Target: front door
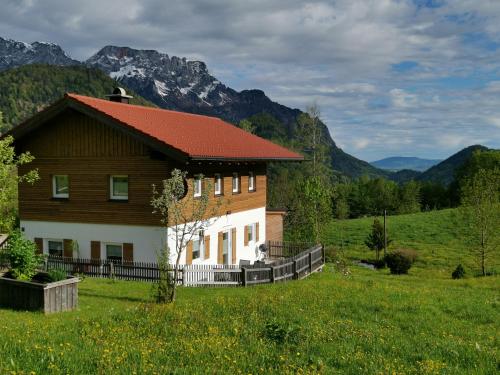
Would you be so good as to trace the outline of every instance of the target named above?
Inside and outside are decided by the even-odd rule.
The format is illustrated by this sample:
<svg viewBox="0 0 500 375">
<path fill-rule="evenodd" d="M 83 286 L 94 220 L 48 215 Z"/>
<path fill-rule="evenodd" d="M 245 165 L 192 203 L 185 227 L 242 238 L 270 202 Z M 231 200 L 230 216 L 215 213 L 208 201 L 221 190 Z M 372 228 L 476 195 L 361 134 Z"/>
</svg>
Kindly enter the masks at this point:
<svg viewBox="0 0 500 375">
<path fill-rule="evenodd" d="M 231 231 L 225 231 L 222 236 L 223 240 L 222 250 L 223 254 L 223 264 L 231 264 L 231 253 L 232 245 L 231 240 L 232 242 L 231 235 Z"/>
</svg>

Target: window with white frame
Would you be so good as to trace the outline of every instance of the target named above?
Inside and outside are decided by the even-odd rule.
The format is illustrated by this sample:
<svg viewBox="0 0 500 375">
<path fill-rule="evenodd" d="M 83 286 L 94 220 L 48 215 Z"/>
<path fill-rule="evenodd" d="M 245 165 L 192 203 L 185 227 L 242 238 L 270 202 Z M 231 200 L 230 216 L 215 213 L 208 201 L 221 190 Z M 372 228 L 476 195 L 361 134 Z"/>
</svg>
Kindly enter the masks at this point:
<svg viewBox="0 0 500 375">
<path fill-rule="evenodd" d="M 48 252 L 49 256 L 63 257 L 63 241 L 61 240 L 48 240 L 47 242 Z"/>
<path fill-rule="evenodd" d="M 255 177 L 253 172 L 249 172 L 248 181 L 248 190 L 251 191 L 255 191 Z"/>
<path fill-rule="evenodd" d="M 240 189 L 240 182 L 238 173 L 233 173 L 232 182 L 232 192 L 235 193 L 239 193 Z"/>
<path fill-rule="evenodd" d="M 111 262 L 121 263 L 123 259 L 123 248 L 122 244 L 112 243 L 107 243 L 109 244 L 105 244 L 106 258 L 108 260 L 113 261 Z"/>
<path fill-rule="evenodd" d="M 198 175 L 194 177 L 193 181 L 193 185 L 194 197 L 201 197 L 202 193 L 202 179 L 200 175 Z"/>
<path fill-rule="evenodd" d="M 221 174 L 215 174 L 214 179 L 214 194 L 217 195 L 222 195 L 222 178 Z"/>
<path fill-rule="evenodd" d="M 247 225 L 247 241 L 248 243 L 252 242 L 256 240 L 256 224 L 254 223 Z"/>
<path fill-rule="evenodd" d="M 113 200 L 128 200 L 128 176 L 124 175 L 115 175 L 110 177 L 110 198 Z"/>
<path fill-rule="evenodd" d="M 53 197 L 56 198 L 69 198 L 69 179 L 68 175 L 54 175 L 53 177 L 52 175 Z"/>
<path fill-rule="evenodd" d="M 204 255 L 204 233 L 203 231 L 199 231 L 198 236 L 193 239 L 193 247 L 192 258 L 193 260 L 198 259 L 202 259 Z"/>
</svg>

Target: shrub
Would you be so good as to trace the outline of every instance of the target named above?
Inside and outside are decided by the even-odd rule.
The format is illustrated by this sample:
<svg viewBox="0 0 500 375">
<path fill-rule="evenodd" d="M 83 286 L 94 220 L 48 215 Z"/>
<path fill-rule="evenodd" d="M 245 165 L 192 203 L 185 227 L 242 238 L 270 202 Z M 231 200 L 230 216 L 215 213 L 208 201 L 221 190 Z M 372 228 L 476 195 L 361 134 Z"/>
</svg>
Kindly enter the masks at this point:
<svg viewBox="0 0 500 375">
<path fill-rule="evenodd" d="M 385 259 L 386 263 L 390 270 L 391 274 L 407 274 L 412 265 L 415 261 L 417 257 L 417 253 L 413 250 L 407 249 L 400 249 L 392 252 L 386 255 Z"/>
<path fill-rule="evenodd" d="M 461 279 L 465 277 L 465 270 L 464 268 L 460 263 L 452 273 L 452 278 L 455 279 Z"/>
<path fill-rule="evenodd" d="M 42 257 L 36 253 L 37 249 L 36 244 L 22 237 L 22 234 L 18 231 L 14 231 L 10 237 L 6 250 L 7 259 L 10 265 L 11 273 L 14 278 L 27 281 L 31 280 L 36 273 L 36 270 L 42 259 Z"/>
<path fill-rule="evenodd" d="M 64 270 L 60 269 L 53 269 L 48 272 L 48 275 L 51 282 L 54 282 L 64 280 L 67 278 L 66 272 Z"/>
<path fill-rule="evenodd" d="M 282 321 L 275 319 L 273 319 L 266 322 L 265 325 L 263 335 L 265 338 L 277 344 L 298 344 L 300 340 L 300 329 L 298 326 L 287 321 Z"/>
<path fill-rule="evenodd" d="M 325 254 L 325 262 L 328 263 L 334 263 L 337 258 L 337 251 L 335 247 L 331 246 L 327 246 L 324 248 Z"/>
</svg>

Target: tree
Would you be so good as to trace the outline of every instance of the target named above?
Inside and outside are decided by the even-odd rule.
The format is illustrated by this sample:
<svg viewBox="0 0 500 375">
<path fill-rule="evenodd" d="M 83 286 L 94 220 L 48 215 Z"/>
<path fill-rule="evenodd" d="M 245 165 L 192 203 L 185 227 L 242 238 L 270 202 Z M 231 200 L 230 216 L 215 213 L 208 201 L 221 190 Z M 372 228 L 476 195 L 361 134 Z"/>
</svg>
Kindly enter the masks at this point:
<svg viewBox="0 0 500 375">
<path fill-rule="evenodd" d="M 155 213 L 160 213 L 162 222 L 167 228 L 167 239 L 172 239 L 175 243 L 174 249 L 170 249 L 167 244 L 166 248 L 161 250 L 158 264 L 167 267 L 170 259 L 170 251 L 175 257 L 175 267 L 173 273 L 173 278 L 168 277 L 169 270 L 163 270 L 166 275 L 164 281 L 171 284 L 166 287 L 160 283 L 157 298 L 159 302 L 174 302 L 176 298 L 176 284 L 181 255 L 189 242 L 202 230 L 209 226 L 217 215 L 222 201 L 219 197 L 212 206 L 210 199 L 211 184 L 206 183 L 199 196 L 195 198 L 193 194 L 189 194 L 189 189 L 187 185 L 187 173 L 175 168 L 171 173 L 171 177 L 162 181 L 162 189 L 159 193 L 153 184 L 153 197 L 151 203 Z M 203 181 L 203 175 L 197 175 L 196 179 Z"/>
<path fill-rule="evenodd" d="M 240 121 L 239 126 L 242 129 L 248 132 L 253 134 L 255 132 L 256 128 L 257 127 L 253 125 L 252 122 L 247 119 L 244 119 Z"/>
<path fill-rule="evenodd" d="M 372 226 L 372 230 L 365 240 L 365 245 L 370 249 L 376 251 L 376 258 L 378 262 L 379 256 L 381 250 L 384 249 L 384 228 L 378 219 L 374 219 Z M 387 238 L 387 246 L 393 241 Z"/>
<path fill-rule="evenodd" d="M 498 166 L 493 169 L 487 169 L 479 168 L 474 174 L 463 179 L 461 189 L 462 217 L 466 224 L 467 231 L 466 238 L 469 244 L 471 251 L 479 265 L 483 276 L 486 276 L 486 267 L 490 258 L 496 257 L 499 245 L 500 211 L 500 169 Z"/>
<path fill-rule="evenodd" d="M 402 214 L 420 212 L 420 185 L 416 182 L 412 180 L 406 183 L 400 188 L 399 197 L 398 213 Z"/>
<path fill-rule="evenodd" d="M 29 163 L 33 161 L 34 157 L 28 152 L 16 156 L 13 144 L 13 139 L 10 135 L 0 140 L 0 232 L 10 232 L 13 228 L 15 222 L 17 205 L 17 193 L 18 183 L 33 183 L 39 179 L 38 170 L 32 170 L 23 175 L 18 175 L 17 171 L 18 167 Z"/>
</svg>

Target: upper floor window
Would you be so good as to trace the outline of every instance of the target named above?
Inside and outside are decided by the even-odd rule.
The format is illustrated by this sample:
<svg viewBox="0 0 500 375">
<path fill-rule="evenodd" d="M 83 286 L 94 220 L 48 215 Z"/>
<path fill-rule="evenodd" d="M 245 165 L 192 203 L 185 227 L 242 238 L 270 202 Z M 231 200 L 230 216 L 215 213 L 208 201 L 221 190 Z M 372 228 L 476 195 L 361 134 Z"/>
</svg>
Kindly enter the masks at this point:
<svg viewBox="0 0 500 375">
<path fill-rule="evenodd" d="M 255 177 L 253 172 L 249 172 L 248 181 L 248 190 L 251 191 L 255 191 Z"/>
<path fill-rule="evenodd" d="M 110 198 L 113 200 L 128 200 L 128 176 L 124 175 L 116 175 L 110 177 Z"/>
<path fill-rule="evenodd" d="M 239 193 L 240 189 L 240 181 L 238 173 L 233 173 L 232 182 L 232 192 L 235 193 Z"/>
<path fill-rule="evenodd" d="M 201 197 L 202 193 L 202 180 L 200 175 L 198 175 L 194 177 L 193 183 L 194 197 Z"/>
<path fill-rule="evenodd" d="M 123 248 L 122 244 L 110 243 L 109 244 L 105 244 L 106 255 L 106 259 L 107 259 L 113 262 L 120 263 L 122 262 L 123 258 Z"/>
<path fill-rule="evenodd" d="M 247 227 L 247 242 L 251 242 L 256 240 L 256 225 L 254 222 L 253 224 L 249 224 Z"/>
<path fill-rule="evenodd" d="M 61 240 L 49 240 L 47 241 L 48 247 L 48 253 L 50 256 L 63 257 L 63 241 Z"/>
<path fill-rule="evenodd" d="M 68 175 L 55 175 L 52 177 L 53 193 L 53 197 L 56 198 L 69 198 L 69 180 Z"/>
<path fill-rule="evenodd" d="M 222 178 L 221 174 L 215 174 L 214 179 L 214 194 L 217 195 L 222 195 Z"/>
<path fill-rule="evenodd" d="M 199 259 L 203 258 L 204 248 L 204 232 L 200 230 L 198 236 L 193 239 L 193 246 L 192 259 Z"/>
</svg>

